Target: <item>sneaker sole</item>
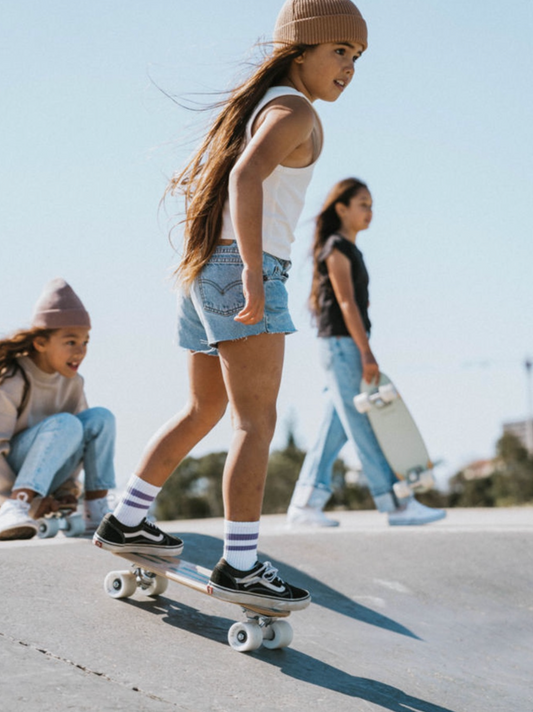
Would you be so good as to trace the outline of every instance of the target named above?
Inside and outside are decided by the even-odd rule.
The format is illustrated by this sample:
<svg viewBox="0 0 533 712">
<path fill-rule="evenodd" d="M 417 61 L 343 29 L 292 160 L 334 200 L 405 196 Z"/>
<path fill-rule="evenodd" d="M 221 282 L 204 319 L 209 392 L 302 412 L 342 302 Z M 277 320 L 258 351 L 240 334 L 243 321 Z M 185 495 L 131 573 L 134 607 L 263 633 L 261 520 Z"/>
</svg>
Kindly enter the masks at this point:
<svg viewBox="0 0 533 712">
<path fill-rule="evenodd" d="M 431 518 L 423 519 L 418 518 L 418 519 L 407 520 L 397 521 L 389 521 L 389 526 L 419 526 L 432 523 L 444 519 L 446 516 L 446 511 L 442 514 Z"/>
<path fill-rule="evenodd" d="M 34 537 L 37 533 L 37 527 L 30 525 L 22 525 L 20 526 L 14 527 L 4 531 L 0 532 L 0 540 L 26 539 L 30 539 Z"/>
<path fill-rule="evenodd" d="M 112 552 L 117 554 L 138 553 L 159 555 L 164 558 L 171 558 L 179 556 L 183 552 L 184 545 L 173 547 L 159 547 L 156 545 L 130 544 L 118 544 L 107 541 L 95 534 L 92 540 L 93 544 L 98 547 Z"/>
<path fill-rule="evenodd" d="M 294 611 L 302 610 L 308 607 L 311 602 L 311 598 L 310 594 L 304 599 L 293 600 L 289 599 L 282 599 L 278 597 L 271 597 L 263 595 L 236 591 L 224 588 L 210 582 L 209 584 L 210 592 L 213 597 L 224 601 L 241 605 L 244 607 L 261 608 L 274 613 L 278 612 L 283 613 Z"/>
<path fill-rule="evenodd" d="M 331 528 L 337 527 L 341 524 L 339 521 L 333 520 L 319 522 L 315 521 L 301 521 L 293 520 L 295 521 L 287 520 L 287 527 L 304 527 L 327 528 Z"/>
</svg>

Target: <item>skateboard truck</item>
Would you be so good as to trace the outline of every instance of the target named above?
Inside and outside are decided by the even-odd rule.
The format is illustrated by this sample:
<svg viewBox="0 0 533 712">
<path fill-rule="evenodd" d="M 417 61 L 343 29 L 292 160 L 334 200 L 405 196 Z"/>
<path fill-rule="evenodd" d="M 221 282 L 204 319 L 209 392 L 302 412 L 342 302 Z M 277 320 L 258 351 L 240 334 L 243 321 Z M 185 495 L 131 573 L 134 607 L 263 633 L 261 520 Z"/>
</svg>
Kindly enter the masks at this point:
<svg viewBox="0 0 533 712">
<path fill-rule="evenodd" d="M 228 634 L 228 641 L 231 647 L 239 652 L 246 652 L 255 650 L 262 646 L 268 649 L 277 649 L 289 646 L 293 638 L 293 628 L 287 621 L 254 612 L 243 606 L 241 607 L 247 618 L 247 621 L 234 623 L 230 628 Z"/>
<path fill-rule="evenodd" d="M 428 463 L 430 467 L 426 469 L 419 467 L 412 468 L 397 482 L 393 485 L 393 489 L 397 497 L 401 499 L 408 497 L 414 492 L 424 492 L 429 490 L 434 486 L 435 482 L 431 467 L 431 463 Z"/>
<path fill-rule="evenodd" d="M 56 536 L 61 529 L 66 537 L 76 537 L 85 533 L 85 523 L 82 515 L 69 508 L 48 514 L 38 520 L 38 525 L 37 534 L 39 538 L 50 538 Z"/>
<path fill-rule="evenodd" d="M 354 404 L 359 413 L 366 413 L 373 407 L 377 408 L 378 410 L 386 407 L 396 399 L 400 397 L 398 392 L 392 383 L 387 383 L 368 392 L 358 394 L 354 399 Z"/>
</svg>

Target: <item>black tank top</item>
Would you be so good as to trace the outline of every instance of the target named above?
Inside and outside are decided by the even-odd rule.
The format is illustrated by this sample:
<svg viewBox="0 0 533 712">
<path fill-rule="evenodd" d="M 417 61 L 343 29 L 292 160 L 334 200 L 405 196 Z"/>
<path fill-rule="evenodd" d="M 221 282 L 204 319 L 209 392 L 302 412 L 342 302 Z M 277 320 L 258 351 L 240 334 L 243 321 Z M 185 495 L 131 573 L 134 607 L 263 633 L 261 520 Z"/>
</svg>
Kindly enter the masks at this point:
<svg viewBox="0 0 533 712">
<path fill-rule="evenodd" d="M 350 260 L 352 281 L 354 289 L 355 298 L 366 332 L 370 334 L 371 324 L 368 314 L 369 290 L 368 292 L 369 277 L 361 251 L 355 245 L 345 238 L 334 233 L 327 240 L 318 257 L 318 269 L 320 276 L 318 300 L 319 306 L 319 312 L 317 319 L 319 337 L 350 336 L 349 332 L 346 326 L 330 280 L 325 260 L 336 248 Z"/>
</svg>

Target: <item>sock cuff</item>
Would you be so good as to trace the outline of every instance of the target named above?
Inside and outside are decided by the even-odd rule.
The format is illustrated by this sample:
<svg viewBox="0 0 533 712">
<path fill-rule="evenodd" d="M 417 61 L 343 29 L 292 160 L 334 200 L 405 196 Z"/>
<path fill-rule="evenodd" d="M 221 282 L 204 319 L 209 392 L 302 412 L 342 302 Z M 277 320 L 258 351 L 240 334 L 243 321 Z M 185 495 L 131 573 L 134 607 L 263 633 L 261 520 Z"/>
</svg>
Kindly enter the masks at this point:
<svg viewBox="0 0 533 712">
<path fill-rule="evenodd" d="M 224 534 L 259 534 L 260 521 L 250 522 L 236 522 L 228 520 L 224 520 Z"/>
<path fill-rule="evenodd" d="M 149 496 L 153 499 L 155 498 L 162 488 L 151 484 L 140 478 L 136 475 L 132 474 L 127 484 L 126 489 L 127 492 L 131 492 L 132 490 L 136 490 L 141 492 Z"/>
</svg>

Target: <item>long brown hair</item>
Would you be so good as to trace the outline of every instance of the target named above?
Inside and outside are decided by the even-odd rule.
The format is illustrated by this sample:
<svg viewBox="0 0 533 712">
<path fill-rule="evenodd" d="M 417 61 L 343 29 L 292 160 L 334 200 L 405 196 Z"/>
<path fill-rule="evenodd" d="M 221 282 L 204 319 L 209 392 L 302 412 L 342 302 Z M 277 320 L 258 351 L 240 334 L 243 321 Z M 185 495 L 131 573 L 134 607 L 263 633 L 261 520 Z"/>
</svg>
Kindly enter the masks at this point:
<svg viewBox="0 0 533 712">
<path fill-rule="evenodd" d="M 223 210 L 228 197 L 229 175 L 240 154 L 247 124 L 255 107 L 268 89 L 282 81 L 286 76 L 294 59 L 304 53 L 309 45 L 278 45 L 248 79 L 234 89 L 226 100 L 214 105 L 222 108 L 212 125 L 199 148 L 184 168 L 171 179 L 164 196 L 181 191 L 185 197 L 184 242 L 183 255 L 175 273 L 182 285 L 189 286 L 212 255 L 222 228 Z"/>
<path fill-rule="evenodd" d="M 336 183 L 330 191 L 315 222 L 315 227 L 312 250 L 313 264 L 313 273 L 311 291 L 309 299 L 309 307 L 313 315 L 317 316 L 319 312 L 319 290 L 321 279 L 321 274 L 319 270 L 319 256 L 326 241 L 329 237 L 340 229 L 341 221 L 335 208 L 336 204 L 341 203 L 348 206 L 352 198 L 358 194 L 362 189 L 368 190 L 368 186 L 363 182 L 355 178 L 347 178 Z"/>
<path fill-rule="evenodd" d="M 0 384 L 7 378 L 14 376 L 18 368 L 17 359 L 23 356 L 30 356 L 36 352 L 33 342 L 36 337 L 45 337 L 47 340 L 57 329 L 32 328 L 28 330 L 20 330 L 16 332 L 11 336 L 4 339 L 0 339 Z"/>
</svg>

